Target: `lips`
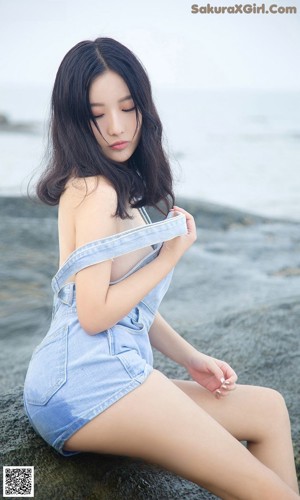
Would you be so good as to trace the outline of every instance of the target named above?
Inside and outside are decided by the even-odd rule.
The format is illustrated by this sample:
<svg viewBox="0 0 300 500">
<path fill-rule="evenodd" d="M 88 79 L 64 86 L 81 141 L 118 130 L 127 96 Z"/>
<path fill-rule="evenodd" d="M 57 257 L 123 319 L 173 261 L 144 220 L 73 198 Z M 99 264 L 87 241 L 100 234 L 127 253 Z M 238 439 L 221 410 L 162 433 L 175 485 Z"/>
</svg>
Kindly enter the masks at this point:
<svg viewBox="0 0 300 500">
<path fill-rule="evenodd" d="M 128 142 L 129 141 L 119 141 L 117 142 L 116 142 L 110 145 L 110 148 L 118 150 L 123 149 L 127 146 Z"/>
</svg>

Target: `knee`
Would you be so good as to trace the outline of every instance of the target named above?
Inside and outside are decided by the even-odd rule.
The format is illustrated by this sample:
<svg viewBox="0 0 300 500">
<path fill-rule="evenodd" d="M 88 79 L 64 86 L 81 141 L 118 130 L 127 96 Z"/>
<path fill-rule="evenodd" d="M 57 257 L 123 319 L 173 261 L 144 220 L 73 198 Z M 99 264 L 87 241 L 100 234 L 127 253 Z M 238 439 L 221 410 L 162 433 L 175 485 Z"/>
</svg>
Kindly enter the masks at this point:
<svg viewBox="0 0 300 500">
<path fill-rule="evenodd" d="M 290 422 L 288 410 L 285 402 L 284 398 L 281 393 L 276 390 L 268 388 L 263 388 L 264 408 L 268 418 L 267 417 L 266 423 L 270 426 L 270 430 L 276 428 L 283 426 L 290 427 Z"/>
</svg>

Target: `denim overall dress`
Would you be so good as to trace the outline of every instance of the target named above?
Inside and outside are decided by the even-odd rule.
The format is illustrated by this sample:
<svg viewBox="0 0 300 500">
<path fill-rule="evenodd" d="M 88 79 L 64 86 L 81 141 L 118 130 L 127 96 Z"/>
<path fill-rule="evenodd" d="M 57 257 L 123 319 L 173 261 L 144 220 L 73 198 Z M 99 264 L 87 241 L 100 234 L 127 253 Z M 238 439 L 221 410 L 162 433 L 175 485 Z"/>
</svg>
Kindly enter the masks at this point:
<svg viewBox="0 0 300 500">
<path fill-rule="evenodd" d="M 48 332 L 32 353 L 24 383 L 23 399 L 25 412 L 34 430 L 51 446 L 62 455 L 66 456 L 81 453 L 77 451 L 68 451 L 63 449 L 64 442 L 74 433 L 84 425 L 115 402 L 144 382 L 153 369 L 153 356 L 148 333 L 160 303 L 169 286 L 173 272 L 172 270 L 124 317 L 111 328 L 93 335 L 87 334 L 79 323 L 76 307 L 76 290 L 74 282 L 64 283 L 72 275 L 89 266 L 152 245 L 152 250 L 119 280 L 110 282 L 111 286 L 124 279 L 157 257 L 163 242 L 187 233 L 186 220 L 182 213 L 169 214 L 164 220 L 152 223 L 145 209 L 140 209 L 146 224 L 114 235 L 89 242 L 73 251 L 52 279 L 51 285 L 54 292 L 52 318 Z"/>
</svg>

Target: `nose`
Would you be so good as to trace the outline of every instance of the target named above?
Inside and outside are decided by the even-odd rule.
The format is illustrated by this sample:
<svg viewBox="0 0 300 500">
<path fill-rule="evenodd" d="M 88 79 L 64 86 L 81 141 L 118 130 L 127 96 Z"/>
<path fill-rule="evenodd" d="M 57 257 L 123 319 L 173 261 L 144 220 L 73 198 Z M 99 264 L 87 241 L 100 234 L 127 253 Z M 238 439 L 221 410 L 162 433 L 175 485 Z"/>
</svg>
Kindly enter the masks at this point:
<svg viewBox="0 0 300 500">
<path fill-rule="evenodd" d="M 109 117 L 107 129 L 108 134 L 112 136 L 117 136 L 123 133 L 124 131 L 124 125 L 122 119 L 122 118 L 119 113 L 115 112 L 112 112 Z"/>
</svg>

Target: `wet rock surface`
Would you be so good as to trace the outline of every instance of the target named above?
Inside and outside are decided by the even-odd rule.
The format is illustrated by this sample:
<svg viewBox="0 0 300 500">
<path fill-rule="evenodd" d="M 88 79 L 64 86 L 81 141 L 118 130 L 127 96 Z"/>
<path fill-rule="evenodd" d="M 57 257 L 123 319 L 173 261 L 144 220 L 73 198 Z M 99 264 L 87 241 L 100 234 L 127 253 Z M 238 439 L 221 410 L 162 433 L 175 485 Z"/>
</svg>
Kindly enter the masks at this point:
<svg viewBox="0 0 300 500">
<path fill-rule="evenodd" d="M 299 383 L 300 265 L 300 223 L 268 219 L 207 203 L 179 199 L 176 203 L 195 214 L 198 230 L 198 240 L 182 259 L 175 270 L 172 284 L 160 308 L 161 313 L 186 339 L 202 351 L 229 362 L 238 373 L 240 383 L 262 385 L 278 389 L 285 398 L 290 413 L 296 460 L 299 466 L 299 401 L 297 393 Z M 2 376 L 0 380 L 1 418 L 0 444 L 2 465 L 35 465 L 35 498 L 42 500 L 50 498 L 72 500 L 202 499 L 216 498 L 196 485 L 158 467 L 124 457 L 104 456 L 86 453 L 66 458 L 59 455 L 33 431 L 23 411 L 22 386 L 32 351 L 45 334 L 50 323 L 52 302 L 51 279 L 58 267 L 57 238 L 57 208 L 34 203 L 27 199 L 2 197 L 0 201 L 1 254 L 0 327 Z M 171 378 L 189 378 L 183 369 L 155 351 L 155 366 Z"/>
</svg>

